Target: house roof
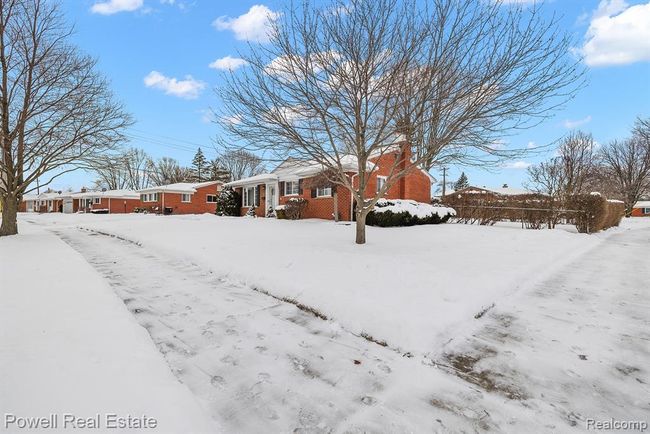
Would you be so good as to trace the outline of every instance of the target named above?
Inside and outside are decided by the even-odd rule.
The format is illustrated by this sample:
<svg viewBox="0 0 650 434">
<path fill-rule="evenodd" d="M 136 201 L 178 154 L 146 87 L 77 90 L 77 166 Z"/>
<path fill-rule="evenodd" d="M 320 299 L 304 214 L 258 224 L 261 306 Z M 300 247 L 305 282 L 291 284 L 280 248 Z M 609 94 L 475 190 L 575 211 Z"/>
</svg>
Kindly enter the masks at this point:
<svg viewBox="0 0 650 434">
<path fill-rule="evenodd" d="M 639 201 L 632 207 L 637 208 L 650 208 L 650 201 Z"/>
<path fill-rule="evenodd" d="M 139 199 L 139 193 L 131 190 L 107 190 L 105 191 L 91 191 L 75 193 L 70 195 L 73 199 L 86 198 L 105 198 L 128 199 Z"/>
<path fill-rule="evenodd" d="M 37 198 L 40 200 L 50 200 L 62 198 L 67 196 L 67 194 L 63 194 L 58 192 L 46 192 L 38 195 Z"/>
<path fill-rule="evenodd" d="M 138 189 L 138 193 L 154 193 L 158 192 L 181 193 L 196 193 L 196 189 L 203 187 L 221 183 L 221 181 L 205 181 L 207 182 L 195 183 L 177 183 L 160 186 L 151 187 L 139 190 Z"/>
<path fill-rule="evenodd" d="M 26 194 L 22 196 L 22 201 L 33 201 L 38 200 L 38 195 L 30 194 Z"/>
<path fill-rule="evenodd" d="M 455 191 L 446 192 L 446 196 L 453 194 L 459 193 L 472 194 L 478 194 L 493 193 L 499 195 L 518 195 L 539 194 L 533 191 L 519 188 L 503 187 L 481 187 L 471 186 Z"/>
</svg>

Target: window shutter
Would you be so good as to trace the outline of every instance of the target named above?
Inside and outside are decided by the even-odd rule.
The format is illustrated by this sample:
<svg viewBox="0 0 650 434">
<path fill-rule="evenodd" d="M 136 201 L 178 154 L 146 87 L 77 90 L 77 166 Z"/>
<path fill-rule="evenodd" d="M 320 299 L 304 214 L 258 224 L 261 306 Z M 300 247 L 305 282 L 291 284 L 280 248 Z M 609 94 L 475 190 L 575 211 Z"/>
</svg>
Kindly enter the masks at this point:
<svg viewBox="0 0 650 434">
<path fill-rule="evenodd" d="M 255 191 L 254 206 L 258 207 L 259 206 L 260 192 L 260 185 L 258 185 L 255 187 Z"/>
<path fill-rule="evenodd" d="M 312 198 L 316 198 L 317 196 L 317 189 L 311 189 L 311 196 Z"/>
<path fill-rule="evenodd" d="M 331 195 L 333 198 L 336 192 L 336 185 L 332 185 L 331 188 Z"/>
<path fill-rule="evenodd" d="M 278 193 L 278 197 L 286 195 L 285 194 L 285 183 L 283 182 L 279 182 L 278 187 L 279 192 Z"/>
<path fill-rule="evenodd" d="M 304 180 L 300 179 L 298 181 L 298 194 L 301 195 L 303 194 L 303 181 Z M 312 197 L 314 197 L 313 195 Z"/>
</svg>

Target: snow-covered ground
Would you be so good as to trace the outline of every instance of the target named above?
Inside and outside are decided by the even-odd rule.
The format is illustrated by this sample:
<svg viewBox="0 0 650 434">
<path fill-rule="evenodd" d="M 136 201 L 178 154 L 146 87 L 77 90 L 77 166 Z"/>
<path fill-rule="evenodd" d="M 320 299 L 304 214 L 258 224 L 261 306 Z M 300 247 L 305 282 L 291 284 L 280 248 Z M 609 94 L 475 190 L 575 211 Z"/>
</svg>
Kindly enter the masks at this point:
<svg viewBox="0 0 650 434">
<path fill-rule="evenodd" d="M 320 221 L 283 221 L 209 216 L 95 215 L 21 215 L 21 229 L 39 226 L 56 234 L 82 255 L 107 280 L 139 323 L 146 328 L 175 374 L 199 398 L 207 412 L 229 432 L 289 432 L 446 432 L 450 431 L 555 432 L 582 431 L 588 418 L 648 418 L 649 325 L 648 302 L 650 222 L 625 220 L 624 227 L 590 236 L 563 230 L 524 231 L 511 226 L 483 227 L 452 224 L 406 228 L 369 228 L 367 246 L 353 245 L 353 226 Z M 324 321 L 308 311 L 312 308 L 329 319 Z M 300 309 L 280 298 L 302 304 Z M 386 341 L 388 348 L 370 341 Z"/>
<path fill-rule="evenodd" d="M 169 433 L 174 432 L 218 432 L 218 426 L 201 407 L 195 396 L 173 376 L 145 330 L 141 328 L 108 284 L 81 256 L 53 234 L 35 226 L 20 224 L 21 235 L 0 239 L 0 411 L 0 432 L 16 433 L 30 431 L 21 428 L 23 423 L 40 423 L 40 432 L 69 432 L 81 427 L 84 419 L 88 419 L 86 432 L 141 432 L 137 424 L 149 425 L 148 431 Z M 129 423 L 134 429 L 111 430 L 111 425 L 129 427 Z"/>
</svg>

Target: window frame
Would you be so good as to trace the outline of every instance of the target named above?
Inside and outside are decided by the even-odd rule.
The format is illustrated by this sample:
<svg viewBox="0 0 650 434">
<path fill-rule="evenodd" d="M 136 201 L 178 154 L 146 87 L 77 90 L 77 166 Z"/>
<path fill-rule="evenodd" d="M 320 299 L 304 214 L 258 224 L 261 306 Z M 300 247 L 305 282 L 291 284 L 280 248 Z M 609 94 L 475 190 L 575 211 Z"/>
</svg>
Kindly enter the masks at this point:
<svg viewBox="0 0 650 434">
<path fill-rule="evenodd" d="M 94 197 L 93 200 L 93 205 L 97 205 L 101 204 L 101 198 L 99 197 Z"/>
<path fill-rule="evenodd" d="M 332 188 L 333 187 L 330 186 L 326 187 L 317 187 L 316 190 L 316 198 L 331 197 L 332 197 Z"/>
<path fill-rule="evenodd" d="M 284 183 L 284 187 L 283 196 L 298 196 L 300 193 L 300 185 L 299 180 L 292 180 L 290 181 L 285 181 Z M 287 189 L 288 186 L 291 186 L 291 192 L 288 192 Z M 295 184 L 295 189 L 293 187 Z M 295 190 L 295 194 L 293 191 Z"/>
<path fill-rule="evenodd" d="M 218 195 L 214 194 L 206 194 L 206 203 L 217 203 L 217 199 Z M 211 197 L 215 199 L 211 201 L 210 199 Z"/>
<path fill-rule="evenodd" d="M 251 207 L 256 206 L 255 203 L 255 194 L 256 186 L 248 186 L 246 187 L 242 187 L 242 207 L 250 208 Z"/>
<path fill-rule="evenodd" d="M 379 192 L 384 185 L 385 185 L 387 181 L 387 177 L 378 175 L 377 177 L 376 188 L 376 193 L 380 193 Z M 380 182 L 381 180 L 381 184 L 380 186 Z"/>
<path fill-rule="evenodd" d="M 650 215 L 650 207 L 643 207 L 642 210 L 642 215 Z"/>
<path fill-rule="evenodd" d="M 181 203 L 191 203 L 192 199 L 192 194 L 190 193 L 181 193 Z M 187 198 L 187 200 L 184 199 Z"/>
</svg>

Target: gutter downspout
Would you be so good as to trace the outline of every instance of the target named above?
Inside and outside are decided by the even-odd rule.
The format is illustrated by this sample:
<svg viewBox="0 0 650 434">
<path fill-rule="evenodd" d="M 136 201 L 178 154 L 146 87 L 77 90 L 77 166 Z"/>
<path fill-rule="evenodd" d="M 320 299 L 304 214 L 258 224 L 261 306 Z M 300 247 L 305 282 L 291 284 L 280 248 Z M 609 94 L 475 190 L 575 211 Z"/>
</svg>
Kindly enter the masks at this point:
<svg viewBox="0 0 650 434">
<path fill-rule="evenodd" d="M 161 215 L 164 215 L 165 205 L 165 193 L 163 190 L 162 195 L 162 206 Z"/>
</svg>

